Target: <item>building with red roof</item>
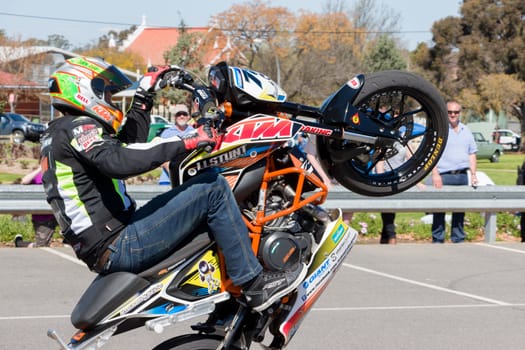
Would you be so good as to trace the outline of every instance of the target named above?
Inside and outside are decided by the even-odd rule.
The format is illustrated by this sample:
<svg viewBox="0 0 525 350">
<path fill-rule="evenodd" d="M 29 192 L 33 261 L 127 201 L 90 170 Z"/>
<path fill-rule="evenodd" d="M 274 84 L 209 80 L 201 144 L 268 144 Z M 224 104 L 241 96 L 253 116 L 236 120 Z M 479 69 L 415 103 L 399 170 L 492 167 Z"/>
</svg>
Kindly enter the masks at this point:
<svg viewBox="0 0 525 350">
<path fill-rule="evenodd" d="M 148 66 L 168 64 L 164 58 L 164 53 L 168 51 L 173 47 L 177 45 L 181 32 L 180 28 L 174 27 L 148 27 L 143 16 L 142 24 L 125 40 L 121 50 L 132 52 L 143 57 Z M 185 30 L 189 33 L 199 33 L 201 37 L 199 41 L 199 48 L 204 54 L 202 62 L 206 67 L 223 61 L 228 61 L 234 58 L 241 61 L 245 59 L 241 52 L 233 46 L 229 37 L 222 31 L 213 27 L 186 27 Z"/>
</svg>

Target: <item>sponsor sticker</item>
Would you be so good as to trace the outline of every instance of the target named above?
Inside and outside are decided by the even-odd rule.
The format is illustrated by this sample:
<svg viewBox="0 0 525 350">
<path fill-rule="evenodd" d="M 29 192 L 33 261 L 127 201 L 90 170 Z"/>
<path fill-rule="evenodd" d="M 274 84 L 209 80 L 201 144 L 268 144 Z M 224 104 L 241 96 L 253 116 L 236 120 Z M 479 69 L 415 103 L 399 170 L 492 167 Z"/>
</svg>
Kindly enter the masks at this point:
<svg viewBox="0 0 525 350">
<path fill-rule="evenodd" d="M 332 135 L 333 131 L 334 130 L 321 128 L 319 127 L 315 127 L 311 126 L 303 125 L 300 130 L 304 132 L 313 134 L 325 136 L 329 136 Z"/>
<path fill-rule="evenodd" d="M 331 237 L 333 242 L 336 244 L 340 241 L 341 237 L 344 235 L 345 231 L 345 229 L 343 225 L 339 225 L 337 229 L 333 234 Z"/>
<path fill-rule="evenodd" d="M 290 120 L 271 117 L 262 117 L 243 121 L 230 127 L 223 140 L 224 143 L 231 143 L 246 140 L 262 140 L 275 139 L 290 138 L 292 135 L 292 128 L 294 123 Z"/>
<path fill-rule="evenodd" d="M 361 85 L 361 84 L 360 80 L 356 77 L 353 78 L 347 82 L 347 85 L 353 89 L 358 89 Z"/>
<path fill-rule="evenodd" d="M 106 120 L 106 121 L 111 122 L 113 119 L 113 117 L 110 112 L 101 106 L 99 105 L 97 105 L 92 108 L 95 113 L 96 111 L 97 115 L 98 115 Z"/>
<path fill-rule="evenodd" d="M 359 125 L 360 123 L 360 119 L 358 113 L 356 112 L 352 117 L 352 121 L 354 124 Z"/>
<path fill-rule="evenodd" d="M 77 93 L 76 96 L 77 100 L 78 100 L 85 104 L 86 105 L 90 103 L 89 99 L 85 96 L 79 93 Z"/>
<path fill-rule="evenodd" d="M 99 134 L 98 130 L 94 124 L 89 124 L 85 125 L 81 125 L 73 129 L 74 144 L 76 144 L 75 148 L 80 151 L 86 151 L 90 149 L 95 142 L 102 140 Z"/>
</svg>

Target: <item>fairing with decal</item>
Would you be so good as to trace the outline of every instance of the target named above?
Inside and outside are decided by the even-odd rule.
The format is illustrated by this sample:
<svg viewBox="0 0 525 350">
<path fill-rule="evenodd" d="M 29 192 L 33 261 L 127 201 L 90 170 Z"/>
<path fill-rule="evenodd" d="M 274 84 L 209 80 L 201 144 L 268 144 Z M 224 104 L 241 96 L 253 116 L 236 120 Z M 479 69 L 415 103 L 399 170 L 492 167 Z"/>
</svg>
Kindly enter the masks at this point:
<svg viewBox="0 0 525 350">
<path fill-rule="evenodd" d="M 179 181 L 184 181 L 200 172 L 213 167 L 217 171 L 228 177 L 238 177 L 249 165 L 254 164 L 282 145 L 292 140 L 304 125 L 298 122 L 272 116 L 257 115 L 238 122 L 229 127 L 222 139 L 219 149 L 209 153 L 203 151 L 197 157 L 191 153 L 178 167 Z M 236 181 L 234 180 L 229 182 L 234 189 Z"/>
</svg>

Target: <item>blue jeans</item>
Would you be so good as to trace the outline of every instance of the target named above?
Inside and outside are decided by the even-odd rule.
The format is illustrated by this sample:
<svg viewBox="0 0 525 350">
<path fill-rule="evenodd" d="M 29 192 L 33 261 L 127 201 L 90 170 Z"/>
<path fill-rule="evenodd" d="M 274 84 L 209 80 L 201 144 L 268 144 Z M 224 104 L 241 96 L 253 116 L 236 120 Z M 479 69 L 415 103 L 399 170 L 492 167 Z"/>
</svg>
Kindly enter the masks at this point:
<svg viewBox="0 0 525 350">
<path fill-rule="evenodd" d="M 109 257 L 110 262 L 105 273 L 120 271 L 127 271 L 137 273 L 146 269 L 161 261 L 172 253 L 177 245 L 190 236 L 196 234 L 196 229 L 206 224 L 209 231 L 214 237 L 225 258 L 227 272 L 229 276 L 236 285 L 241 285 L 253 279 L 262 271 L 262 267 L 253 253 L 247 228 L 244 222 L 232 192 L 226 180 L 220 174 L 208 173 L 196 176 L 180 186 L 173 189 L 154 198 L 134 213 L 129 224 L 123 229 L 111 248 L 113 250 Z"/>
<path fill-rule="evenodd" d="M 451 241 L 454 243 L 459 243 L 463 242 L 465 238 L 464 225 L 464 221 L 465 213 L 452 212 L 451 231 Z M 444 243 L 445 237 L 445 213 L 433 213 L 432 232 L 432 243 Z M 443 185 L 468 185 L 468 174 L 441 174 Z"/>
</svg>

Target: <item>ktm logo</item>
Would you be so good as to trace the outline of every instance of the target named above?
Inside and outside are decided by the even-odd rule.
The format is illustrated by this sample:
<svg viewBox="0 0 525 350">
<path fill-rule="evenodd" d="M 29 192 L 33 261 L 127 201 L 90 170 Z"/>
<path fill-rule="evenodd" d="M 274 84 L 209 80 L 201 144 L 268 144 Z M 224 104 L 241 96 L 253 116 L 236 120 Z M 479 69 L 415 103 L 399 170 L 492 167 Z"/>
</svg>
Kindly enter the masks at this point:
<svg viewBox="0 0 525 350">
<path fill-rule="evenodd" d="M 106 120 L 110 122 L 113 118 L 109 111 L 102 107 L 98 105 L 95 105 L 92 109 L 100 116 Z"/>
<path fill-rule="evenodd" d="M 224 138 L 223 142 L 230 143 L 236 142 L 241 140 L 266 139 L 288 138 L 292 136 L 292 130 L 293 122 L 288 120 L 271 117 L 267 117 L 265 118 L 253 118 L 234 125 L 228 129 L 228 131 Z"/>
</svg>

